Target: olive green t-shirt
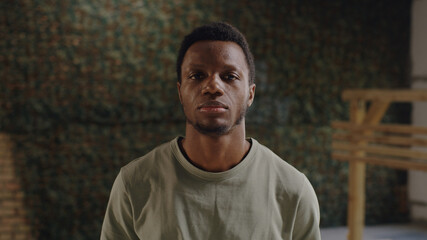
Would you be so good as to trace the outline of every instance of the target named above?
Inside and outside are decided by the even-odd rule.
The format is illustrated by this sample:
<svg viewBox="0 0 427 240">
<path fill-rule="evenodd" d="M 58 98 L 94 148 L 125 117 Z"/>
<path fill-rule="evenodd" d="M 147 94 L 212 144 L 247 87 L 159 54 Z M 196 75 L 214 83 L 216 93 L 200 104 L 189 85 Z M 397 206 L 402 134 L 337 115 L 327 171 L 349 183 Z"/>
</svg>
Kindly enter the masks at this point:
<svg viewBox="0 0 427 240">
<path fill-rule="evenodd" d="M 252 145 L 248 153 L 240 163 L 231 169 L 223 172 L 215 173 L 204 171 L 191 164 L 180 151 L 177 138 L 156 148 L 146 155 L 131 162 L 122 168 L 113 185 L 102 228 L 101 239 L 144 239 L 149 240 L 168 239 L 221 240 L 234 239 L 251 240 L 272 239 L 315 240 L 320 239 L 319 222 L 319 206 L 314 190 L 305 176 L 254 139 L 250 139 Z"/>
</svg>

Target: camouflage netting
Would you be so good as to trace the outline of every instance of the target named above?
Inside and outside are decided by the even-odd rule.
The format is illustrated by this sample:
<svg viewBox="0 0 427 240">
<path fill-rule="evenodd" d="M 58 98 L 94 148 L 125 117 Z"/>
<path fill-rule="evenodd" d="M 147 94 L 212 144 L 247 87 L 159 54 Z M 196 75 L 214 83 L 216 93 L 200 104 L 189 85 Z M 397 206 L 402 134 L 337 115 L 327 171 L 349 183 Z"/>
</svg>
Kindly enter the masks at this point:
<svg viewBox="0 0 427 240">
<path fill-rule="evenodd" d="M 255 138 L 307 174 L 314 186 L 320 202 L 322 215 L 322 226 L 344 225 L 346 221 L 348 165 L 330 159 L 331 120 L 348 120 L 348 105 L 340 100 L 341 90 L 349 88 L 408 88 L 408 60 L 410 1 L 362 0 L 306 1 L 288 0 L 278 1 L 218 0 L 200 1 L 188 0 L 140 1 L 128 0 L 82 1 L 17 0 L 0 2 L 0 79 L 0 131 L 11 134 L 17 144 L 14 150 L 17 170 L 22 179 L 33 226 L 40 239 L 97 239 L 112 183 L 121 166 L 163 142 L 184 133 L 184 117 L 177 97 L 174 64 L 180 41 L 195 26 L 215 20 L 225 20 L 236 26 L 246 35 L 255 57 L 257 69 L 257 89 L 255 102 L 247 117 L 248 135 Z M 396 196 L 398 187 L 404 182 L 404 174 L 385 168 L 369 166 L 367 174 L 367 224 L 406 220 L 407 214 Z M 410 109 L 406 106 L 395 106 L 387 113 L 386 121 L 407 123 Z"/>
</svg>

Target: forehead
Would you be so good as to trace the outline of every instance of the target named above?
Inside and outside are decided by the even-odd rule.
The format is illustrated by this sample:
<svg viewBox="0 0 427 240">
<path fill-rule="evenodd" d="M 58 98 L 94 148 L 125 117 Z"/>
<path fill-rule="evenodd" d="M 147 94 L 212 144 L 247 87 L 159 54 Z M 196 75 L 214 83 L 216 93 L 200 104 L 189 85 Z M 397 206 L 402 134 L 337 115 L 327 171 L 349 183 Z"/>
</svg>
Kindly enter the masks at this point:
<svg viewBox="0 0 427 240">
<path fill-rule="evenodd" d="M 232 65 L 244 71 L 248 71 L 248 68 L 245 55 L 241 47 L 236 43 L 229 41 L 199 41 L 190 46 L 184 57 L 182 67 L 184 67 L 190 64 L 223 64 Z"/>
</svg>

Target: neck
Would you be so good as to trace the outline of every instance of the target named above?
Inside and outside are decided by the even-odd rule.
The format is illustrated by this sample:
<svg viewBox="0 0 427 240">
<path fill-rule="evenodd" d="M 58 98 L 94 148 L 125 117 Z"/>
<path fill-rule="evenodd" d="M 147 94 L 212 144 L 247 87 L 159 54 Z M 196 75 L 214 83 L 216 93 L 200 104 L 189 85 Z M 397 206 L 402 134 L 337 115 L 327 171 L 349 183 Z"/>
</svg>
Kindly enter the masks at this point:
<svg viewBox="0 0 427 240">
<path fill-rule="evenodd" d="M 199 133 L 193 126 L 187 123 L 186 126 L 186 136 L 182 142 L 182 146 L 190 161 L 196 166 L 204 170 L 212 172 L 220 172 L 230 169 L 239 163 L 247 153 L 250 147 L 250 143 L 246 140 L 244 120 L 243 122 L 229 133 L 225 135 L 217 136 L 212 136 Z"/>
</svg>

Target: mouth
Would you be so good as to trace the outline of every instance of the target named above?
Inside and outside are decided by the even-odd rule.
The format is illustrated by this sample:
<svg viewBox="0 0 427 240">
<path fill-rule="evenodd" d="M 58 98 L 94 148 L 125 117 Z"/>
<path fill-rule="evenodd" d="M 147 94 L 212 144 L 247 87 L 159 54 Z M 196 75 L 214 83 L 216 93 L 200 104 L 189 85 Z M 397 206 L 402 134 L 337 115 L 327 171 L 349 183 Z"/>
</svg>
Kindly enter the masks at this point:
<svg viewBox="0 0 427 240">
<path fill-rule="evenodd" d="M 224 112 L 228 110 L 228 106 L 220 102 L 216 101 L 209 101 L 199 105 L 197 109 L 202 112 L 211 113 L 220 113 Z"/>
</svg>

